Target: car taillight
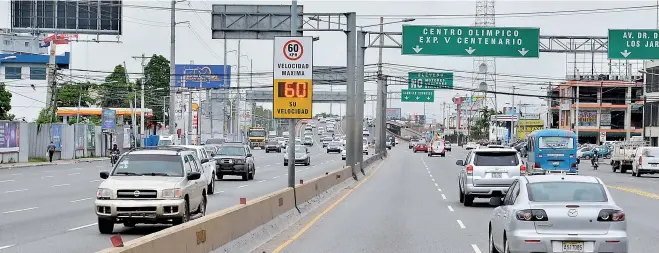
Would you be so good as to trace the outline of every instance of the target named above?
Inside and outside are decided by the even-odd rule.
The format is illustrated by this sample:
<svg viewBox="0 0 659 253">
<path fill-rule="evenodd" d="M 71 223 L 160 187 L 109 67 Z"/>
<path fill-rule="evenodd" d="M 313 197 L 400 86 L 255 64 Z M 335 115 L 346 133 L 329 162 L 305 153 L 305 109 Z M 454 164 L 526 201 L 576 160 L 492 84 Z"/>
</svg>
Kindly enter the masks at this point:
<svg viewBox="0 0 659 253">
<path fill-rule="evenodd" d="M 540 164 L 537 162 L 535 163 L 534 164 L 534 168 L 541 168 Z"/>
<path fill-rule="evenodd" d="M 523 210 L 520 210 L 516 212 L 516 218 L 521 221 L 548 221 L 548 219 L 547 215 L 545 211 L 541 209 L 527 209 Z"/>
<path fill-rule="evenodd" d="M 577 164 L 576 163 L 572 163 L 571 166 L 571 168 L 577 168 Z"/>
<path fill-rule="evenodd" d="M 642 164 L 642 156 L 639 156 L 639 164 Z"/>
<path fill-rule="evenodd" d="M 608 209 L 604 209 L 599 212 L 597 219 L 597 220 L 601 222 L 614 222 L 623 221 L 625 220 L 625 216 L 624 212 L 620 210 Z"/>
<path fill-rule="evenodd" d="M 466 171 L 467 175 L 472 175 L 473 173 L 473 166 L 470 165 L 466 167 Z"/>
<path fill-rule="evenodd" d="M 520 168 L 520 173 L 522 174 L 526 173 L 527 169 L 526 171 L 526 166 L 525 165 L 521 165 Z"/>
</svg>

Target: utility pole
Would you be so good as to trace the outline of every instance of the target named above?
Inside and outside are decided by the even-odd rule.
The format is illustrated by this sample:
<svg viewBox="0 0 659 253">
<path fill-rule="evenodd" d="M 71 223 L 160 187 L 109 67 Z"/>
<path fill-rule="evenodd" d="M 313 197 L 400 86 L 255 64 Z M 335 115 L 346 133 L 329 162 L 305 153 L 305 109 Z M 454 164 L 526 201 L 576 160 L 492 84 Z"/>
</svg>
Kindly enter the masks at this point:
<svg viewBox="0 0 659 253">
<path fill-rule="evenodd" d="M 172 0 L 170 14 L 171 18 L 170 23 L 170 70 L 169 109 L 169 134 L 172 135 L 176 134 L 176 119 L 175 115 L 176 111 L 176 97 L 175 88 L 176 90 L 175 81 L 175 64 L 176 48 L 175 44 L 176 22 L 175 16 L 176 12 L 176 0 Z"/>
<path fill-rule="evenodd" d="M 231 88 L 227 86 L 226 87 L 226 83 L 228 80 L 230 84 L 230 78 L 229 73 L 228 75 L 230 69 L 227 62 L 227 55 L 228 51 L 227 46 L 227 41 L 228 40 L 224 39 L 223 52 L 223 83 L 224 83 L 226 88 Z M 226 114 L 227 102 L 229 102 L 229 106 L 230 104 L 230 100 L 228 96 L 228 91 L 226 97 L 228 101 L 223 101 L 222 102 L 222 109 L 223 107 L 222 114 L 223 134 L 226 138 L 227 133 L 230 128 L 231 127 L 228 127 Z M 213 131 L 212 129 L 211 132 Z"/>
<path fill-rule="evenodd" d="M 357 45 L 356 78 L 356 95 L 357 99 L 356 108 L 356 125 L 354 128 L 357 143 L 355 151 L 357 160 L 355 161 L 363 175 L 365 175 L 363 164 L 363 153 L 362 148 L 363 144 L 363 138 L 361 134 L 364 122 L 364 106 L 365 102 L 364 81 L 364 67 L 366 43 L 365 40 L 366 32 L 359 31 L 357 35 Z"/>
<path fill-rule="evenodd" d="M 375 117 L 378 121 L 376 124 L 376 148 L 375 153 L 379 153 L 382 152 L 382 147 L 385 142 L 384 137 L 381 130 L 386 125 L 386 118 L 383 125 L 382 118 L 386 116 L 381 113 L 380 108 L 384 106 L 383 101 L 383 93 L 384 79 L 382 70 L 383 50 L 384 41 L 383 30 L 383 23 L 384 18 L 380 16 L 380 26 L 379 24 L 380 33 L 378 53 L 378 64 L 377 77 L 378 75 L 377 84 L 377 92 L 376 113 Z M 385 148 L 386 151 L 386 145 Z"/>
<path fill-rule="evenodd" d="M 237 136 L 239 136 L 240 140 L 242 140 L 242 130 L 240 127 L 240 123 L 242 115 L 240 114 L 241 92 L 240 88 L 241 74 L 241 40 L 238 40 L 237 53 L 237 88 L 236 90 L 237 96 L 235 100 L 235 115 L 236 115 L 235 119 L 235 123 L 236 127 L 235 128 Z"/>
<path fill-rule="evenodd" d="M 146 136 L 145 131 L 145 98 L 145 82 L 147 82 L 145 70 L 146 64 L 146 59 L 150 59 L 152 57 L 146 57 L 144 53 L 140 56 L 134 56 L 131 58 L 136 59 L 140 59 L 141 61 L 142 72 L 143 74 L 143 79 L 141 83 L 141 103 L 140 101 L 141 109 L 140 130 L 140 134 Z M 144 140 L 142 137 L 142 146 L 144 146 Z"/>
<path fill-rule="evenodd" d="M 287 146 L 288 168 L 288 187 L 295 187 L 295 153 L 296 123 L 296 119 L 288 119 L 289 127 L 288 125 L 289 139 L 289 143 L 291 143 Z M 297 0 L 292 0 L 291 11 L 291 36 L 297 36 L 297 25 L 298 19 Z M 240 53 L 237 54 L 240 55 Z"/>
<path fill-rule="evenodd" d="M 600 141 L 601 135 L 601 130 L 602 110 L 603 90 L 603 82 L 600 83 L 600 84 L 598 97 L 597 95 L 599 105 L 598 109 L 597 120 L 598 134 L 596 140 L 596 144 L 599 145 L 601 144 L 601 139 Z"/>
<path fill-rule="evenodd" d="M 580 104 L 579 100 L 580 86 L 579 87 L 577 83 L 575 98 L 576 96 L 576 108 L 574 117 L 575 127 L 574 125 L 575 131 L 575 133 L 577 137 L 577 145 L 579 142 L 579 126 L 580 122 L 579 111 L 579 104 Z"/>
<path fill-rule="evenodd" d="M 57 102 L 56 95 L 57 87 L 56 80 L 55 75 L 56 77 L 56 49 L 57 45 L 56 45 L 55 41 L 57 37 L 57 33 L 54 33 L 54 38 L 51 42 L 49 54 L 49 59 L 47 73 L 47 82 L 49 86 L 46 96 L 47 106 L 51 108 L 48 109 L 51 111 L 49 122 L 52 122 L 55 118 L 57 105 L 56 107 L 56 100 Z"/>
<path fill-rule="evenodd" d="M 353 178 L 357 179 L 355 171 L 355 160 L 356 162 L 355 150 L 359 150 L 363 147 L 356 146 L 356 142 L 352 140 L 360 137 L 355 133 L 354 128 L 356 121 L 361 120 L 356 118 L 356 110 L 357 96 L 355 87 L 356 83 L 355 75 L 356 69 L 356 44 L 357 46 L 356 37 L 356 13 L 352 12 L 347 14 L 347 20 L 346 18 L 347 28 L 346 34 L 347 36 L 347 65 L 346 74 L 348 78 L 346 87 L 348 96 L 345 116 L 348 131 L 347 136 L 347 150 L 346 165 L 351 167 Z"/>
<path fill-rule="evenodd" d="M 517 109 L 515 106 L 515 95 L 516 87 L 514 86 L 512 86 L 512 105 L 513 117 L 511 123 L 511 136 L 509 137 L 509 141 L 510 143 L 514 142 L 516 136 L 515 125 L 515 117 L 518 113 L 517 114 Z"/>
<path fill-rule="evenodd" d="M 187 108 L 188 120 L 187 125 L 187 129 L 186 134 L 187 132 L 186 140 L 186 144 L 189 145 L 193 145 L 193 137 L 192 139 L 193 131 L 193 90 L 189 89 L 188 90 L 189 96 Z"/>
<path fill-rule="evenodd" d="M 552 108 L 552 102 L 553 98 L 551 95 L 553 94 L 551 82 L 548 82 L 548 95 L 549 95 L 547 99 L 547 118 L 546 116 L 547 122 L 547 128 L 552 129 L 553 117 L 551 106 Z"/>
<path fill-rule="evenodd" d="M 206 89 L 206 100 L 208 105 L 210 122 L 209 126 L 210 132 L 210 139 L 213 139 L 213 113 L 212 94 L 211 89 Z"/>
</svg>

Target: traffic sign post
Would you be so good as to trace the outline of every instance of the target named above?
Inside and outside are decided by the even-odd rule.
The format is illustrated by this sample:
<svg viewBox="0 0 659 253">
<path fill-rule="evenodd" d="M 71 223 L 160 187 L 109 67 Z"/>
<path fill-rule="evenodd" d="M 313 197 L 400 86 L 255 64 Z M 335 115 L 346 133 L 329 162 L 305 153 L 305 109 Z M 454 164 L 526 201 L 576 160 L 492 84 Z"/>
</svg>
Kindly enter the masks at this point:
<svg viewBox="0 0 659 253">
<path fill-rule="evenodd" d="M 408 72 L 408 89 L 449 89 L 453 88 L 453 72 L 443 72 L 439 73 L 427 72 Z"/>
<path fill-rule="evenodd" d="M 313 75 L 313 41 L 312 37 L 275 37 L 274 42 L 274 57 L 273 68 L 274 72 L 273 95 L 273 117 L 279 119 L 312 119 Z"/>
<path fill-rule="evenodd" d="M 402 89 L 401 92 L 401 101 L 404 102 L 434 102 L 434 90 L 418 90 Z"/>
<path fill-rule="evenodd" d="M 608 59 L 653 60 L 659 59 L 659 30 L 651 29 L 609 29 L 608 34 Z"/>
<path fill-rule="evenodd" d="M 505 27 L 483 27 L 461 26 L 433 26 L 403 25 L 402 32 L 402 45 L 401 47 L 403 55 L 432 55 L 455 56 L 494 57 L 539 58 L 539 28 Z"/>
</svg>

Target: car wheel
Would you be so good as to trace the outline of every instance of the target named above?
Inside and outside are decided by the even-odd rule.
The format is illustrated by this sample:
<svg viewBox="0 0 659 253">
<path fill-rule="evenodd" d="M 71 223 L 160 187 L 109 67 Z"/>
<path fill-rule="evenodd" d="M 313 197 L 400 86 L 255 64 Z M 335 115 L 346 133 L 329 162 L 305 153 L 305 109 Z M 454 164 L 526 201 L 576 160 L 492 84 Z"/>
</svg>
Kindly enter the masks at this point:
<svg viewBox="0 0 659 253">
<path fill-rule="evenodd" d="M 585 155 L 583 158 L 586 160 L 590 159 L 590 156 L 589 155 Z"/>
<path fill-rule="evenodd" d="M 494 240 L 493 237 L 492 232 L 490 229 L 489 236 L 489 248 L 488 252 L 491 253 L 499 253 L 499 252 L 496 248 L 494 244 Z"/>
<path fill-rule="evenodd" d="M 173 224 L 174 226 L 186 223 L 190 220 L 190 209 L 188 200 L 186 199 L 185 203 L 184 212 L 184 213 L 182 217 L 178 217 L 173 219 Z"/>
<path fill-rule="evenodd" d="M 473 205 L 474 197 L 474 196 L 469 195 L 465 193 L 463 193 L 464 197 L 464 203 L 463 201 L 464 206 L 471 206 Z"/>
<path fill-rule="evenodd" d="M 428 153 L 428 157 L 431 157 L 432 155 L 432 153 Z"/>
<path fill-rule="evenodd" d="M 269 153 L 269 149 L 268 151 L 266 148 L 265 153 Z"/>
<path fill-rule="evenodd" d="M 249 172 L 247 171 L 243 173 L 242 177 L 242 181 L 248 181 L 249 179 Z"/>
<path fill-rule="evenodd" d="M 208 194 L 214 194 L 215 184 L 215 173 L 214 175 L 213 173 L 211 182 L 208 186 Z"/>
<path fill-rule="evenodd" d="M 464 203 L 464 195 L 462 191 L 461 187 L 459 187 L 459 201 L 460 203 Z"/>
<path fill-rule="evenodd" d="M 507 241 L 507 238 L 504 237 L 504 253 L 510 253 L 509 245 Z"/>
<path fill-rule="evenodd" d="M 110 219 L 106 219 L 98 218 L 98 224 L 99 232 L 102 234 L 112 234 L 113 232 L 114 224 L 114 220 Z"/>
<path fill-rule="evenodd" d="M 207 196 L 205 195 L 203 195 L 202 200 L 198 208 L 198 213 L 201 214 L 202 217 L 206 215 L 207 200 Z"/>
</svg>

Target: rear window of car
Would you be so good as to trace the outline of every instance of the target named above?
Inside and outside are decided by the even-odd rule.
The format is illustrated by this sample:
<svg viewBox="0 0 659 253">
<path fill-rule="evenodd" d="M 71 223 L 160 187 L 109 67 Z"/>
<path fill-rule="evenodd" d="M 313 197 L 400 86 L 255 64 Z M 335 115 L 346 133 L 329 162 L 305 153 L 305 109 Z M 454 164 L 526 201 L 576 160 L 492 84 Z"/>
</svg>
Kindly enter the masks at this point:
<svg viewBox="0 0 659 253">
<path fill-rule="evenodd" d="M 474 165 L 479 166 L 515 166 L 519 164 L 518 156 L 516 152 L 476 152 L 474 158 Z"/>
<path fill-rule="evenodd" d="M 536 202 L 607 202 L 608 200 L 606 193 L 602 185 L 598 183 L 576 182 L 539 182 L 535 183 L 531 183 L 526 186 L 529 193 L 529 200 Z"/>
<path fill-rule="evenodd" d="M 279 142 L 277 141 L 270 141 L 266 144 L 271 145 L 278 145 Z"/>
</svg>

